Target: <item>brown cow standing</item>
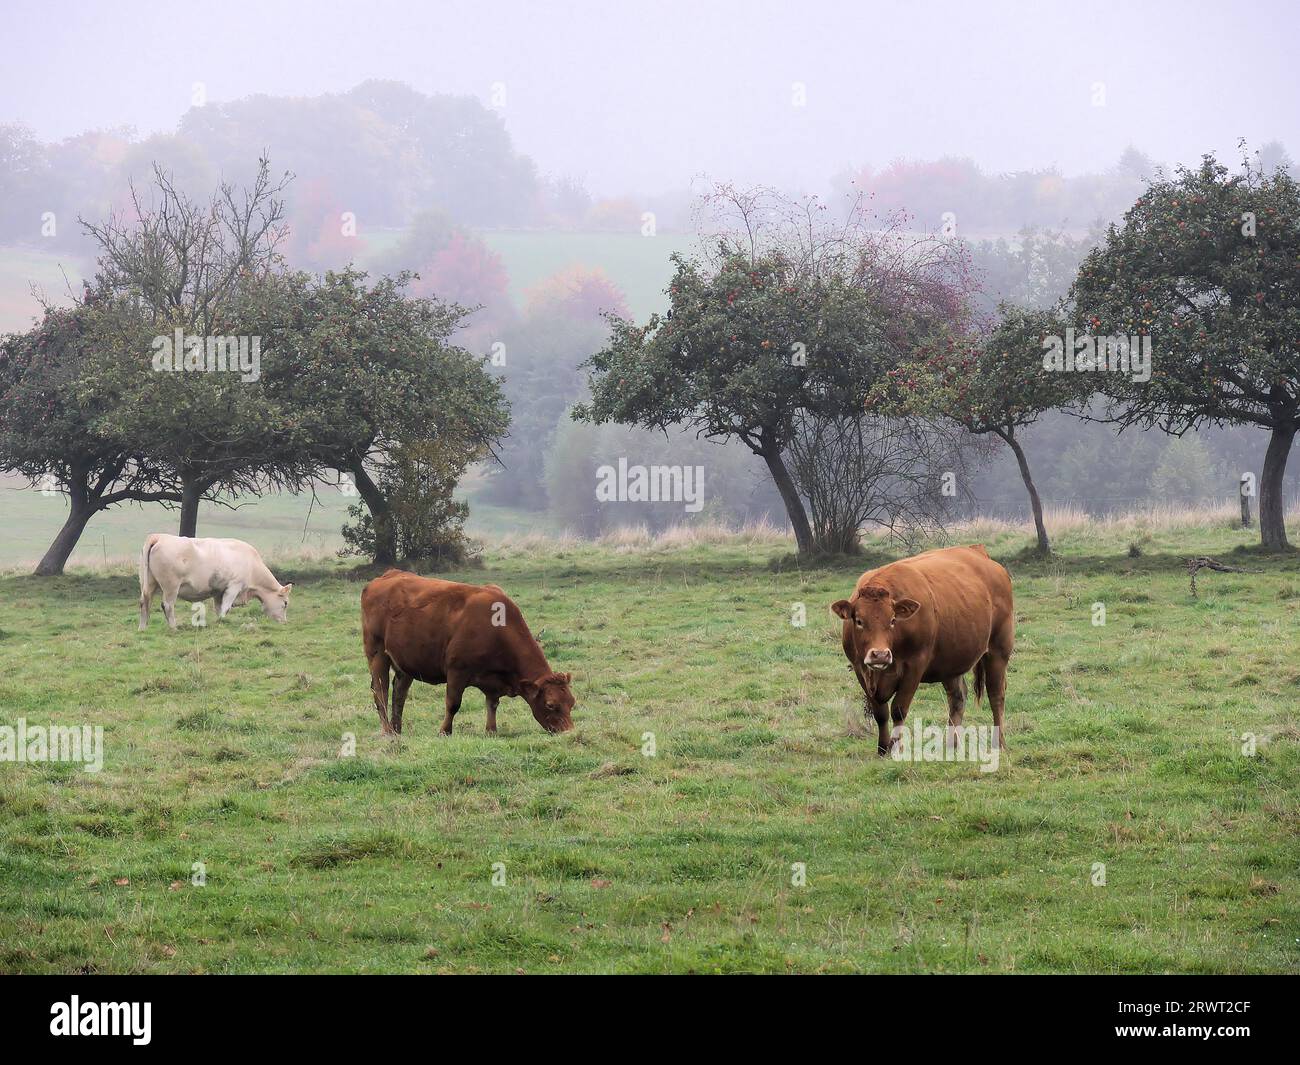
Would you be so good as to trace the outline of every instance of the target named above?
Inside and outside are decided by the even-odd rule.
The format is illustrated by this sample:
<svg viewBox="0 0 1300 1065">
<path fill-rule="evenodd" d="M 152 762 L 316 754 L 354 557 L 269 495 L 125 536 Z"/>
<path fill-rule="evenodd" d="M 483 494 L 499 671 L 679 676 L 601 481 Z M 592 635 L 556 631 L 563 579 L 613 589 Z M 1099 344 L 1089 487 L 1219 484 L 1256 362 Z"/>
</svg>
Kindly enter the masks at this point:
<svg viewBox="0 0 1300 1065">
<path fill-rule="evenodd" d="M 832 603 L 831 611 L 843 619 L 842 645 L 865 694 L 865 702 L 878 724 L 878 752 L 885 756 L 896 738 L 920 683 L 942 683 L 948 696 L 950 727 L 962 725 L 967 691 L 964 675 L 973 668 L 977 703 L 986 686 L 1000 745 L 1005 746 L 1003 731 L 1006 670 L 1014 645 L 1014 606 L 1010 577 L 1003 567 L 990 559 L 982 544 L 929 551 L 867 572 L 859 578 L 852 598 Z"/>
<path fill-rule="evenodd" d="M 446 685 L 446 712 L 440 733 L 449 736 L 466 687 L 477 687 L 487 698 L 487 733 L 495 733 L 497 704 L 502 696 L 523 696 L 539 724 L 550 733 L 571 730 L 574 699 L 569 686 L 571 675 L 554 673 L 514 602 L 496 585 L 477 586 L 422 577 L 392 568 L 367 584 L 361 596 L 363 641 L 372 679 L 372 692 L 384 734 L 400 734 L 405 700 L 413 680 Z M 387 711 L 390 664 L 394 673 L 391 725 Z"/>
</svg>

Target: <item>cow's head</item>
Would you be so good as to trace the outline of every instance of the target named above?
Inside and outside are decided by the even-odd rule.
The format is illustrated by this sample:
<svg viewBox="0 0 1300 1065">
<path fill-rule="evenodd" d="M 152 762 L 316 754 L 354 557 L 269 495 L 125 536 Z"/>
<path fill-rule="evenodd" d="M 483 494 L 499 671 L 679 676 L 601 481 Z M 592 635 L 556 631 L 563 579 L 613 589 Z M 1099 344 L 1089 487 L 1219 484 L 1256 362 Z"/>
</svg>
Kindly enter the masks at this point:
<svg viewBox="0 0 1300 1065">
<path fill-rule="evenodd" d="M 555 733 L 565 732 L 574 728 L 571 715 L 575 702 L 570 686 L 571 673 L 550 673 L 534 680 L 523 680 L 520 684 L 520 690 L 538 723 L 548 732 Z"/>
<path fill-rule="evenodd" d="M 265 614 L 282 623 L 287 622 L 287 610 L 289 598 L 294 584 L 290 583 L 286 585 L 279 586 L 277 590 L 260 592 L 258 596 L 263 606 Z"/>
<path fill-rule="evenodd" d="M 910 598 L 894 599 L 889 590 L 881 586 L 869 584 L 860 589 L 852 600 L 840 600 L 831 605 L 832 612 L 844 620 L 846 633 L 851 635 L 855 663 L 874 670 L 885 670 L 894 663 L 893 652 L 897 623 L 913 616 L 921 605 Z"/>
</svg>

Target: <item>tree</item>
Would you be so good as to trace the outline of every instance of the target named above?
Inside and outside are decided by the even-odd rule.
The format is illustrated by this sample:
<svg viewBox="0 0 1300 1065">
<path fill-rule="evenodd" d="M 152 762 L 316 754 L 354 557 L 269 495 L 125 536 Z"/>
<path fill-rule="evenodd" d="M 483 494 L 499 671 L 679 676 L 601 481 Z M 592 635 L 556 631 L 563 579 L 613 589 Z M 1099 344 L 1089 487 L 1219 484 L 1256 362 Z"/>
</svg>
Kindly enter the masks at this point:
<svg viewBox="0 0 1300 1065">
<path fill-rule="evenodd" d="M 300 484 L 311 472 L 301 467 L 284 414 L 269 408 L 251 357 L 255 346 L 260 360 L 261 336 L 246 316 L 255 301 L 247 292 L 281 266 L 276 247 L 282 237 L 283 191 L 289 176 L 273 181 L 266 158 L 261 160 L 252 186 L 241 190 L 224 183 L 205 205 L 190 199 L 163 167 L 155 165 L 153 187 L 147 200 L 132 185 L 130 213 L 111 213 L 103 223 L 81 222 L 100 246 L 99 285 L 116 298 L 131 301 L 138 314 L 114 341 L 121 404 L 108 416 L 134 452 L 151 452 L 174 470 L 181 489 L 179 535 L 196 536 L 199 501 L 221 491 L 249 491 L 269 479 L 289 484 Z M 236 338 L 238 369 L 211 373 L 219 355 L 228 367 L 227 337 Z"/>
<path fill-rule="evenodd" d="M 860 549 L 860 530 L 868 524 L 881 527 L 903 543 L 914 545 L 924 533 L 941 529 L 958 494 L 969 499 L 967 470 L 974 450 L 953 425 L 937 419 L 870 415 L 863 411 L 825 416 L 801 410 L 796 416 L 796 427 L 787 450 L 792 476 L 800 492 L 809 502 L 816 549 L 829 554 L 856 554 Z"/>
<path fill-rule="evenodd" d="M 1229 480 L 1218 470 L 1210 449 L 1196 436 L 1170 437 L 1151 476 L 1150 489 L 1155 496 L 1167 502 L 1201 503 L 1217 495 L 1222 498 L 1224 494 L 1222 490 Z"/>
<path fill-rule="evenodd" d="M 25 334 L 7 336 L 0 343 L 0 470 L 20 474 L 47 493 L 62 492 L 70 499 L 67 519 L 35 570 L 40 576 L 60 574 L 91 517 L 123 502 L 179 502 L 180 497 L 155 457 L 135 451 L 110 426 L 110 415 L 119 408 L 121 397 L 110 374 L 105 372 L 107 357 L 116 351 L 113 343 L 136 316 L 132 304 L 101 291 L 89 292 L 68 308 L 47 307 L 41 322 Z"/>
<path fill-rule="evenodd" d="M 1107 415 L 1122 425 L 1157 426 L 1176 435 L 1204 423 L 1256 424 L 1271 431 L 1259 484 L 1261 543 L 1270 551 L 1289 548 L 1284 520 L 1283 480 L 1290 451 L 1300 425 L 1300 241 L 1300 187 L 1284 169 L 1263 175 L 1247 163 L 1234 175 L 1208 154 L 1197 169 L 1180 168 L 1171 179 L 1153 183 L 1126 215 L 1122 225 L 1108 228 L 1105 243 L 1085 259 L 1071 293 L 1078 321 L 1094 334 L 1147 337 L 1152 348 L 1152 370 L 1149 382 L 1118 374 L 1104 374 L 1104 390 L 1112 402 Z"/>
<path fill-rule="evenodd" d="M 315 469 L 328 468 L 347 474 L 369 511 L 371 531 L 366 534 L 377 564 L 395 564 L 401 550 L 400 525 L 389 493 L 392 486 L 408 483 L 402 477 L 383 479 L 399 447 L 412 456 L 423 441 L 440 442 L 447 455 L 488 454 L 508 426 L 508 409 L 497 379 L 486 370 L 484 359 L 450 343 L 466 314 L 463 308 L 407 294 L 408 274 L 371 281 L 361 272 L 351 268 L 317 278 L 299 272 L 257 289 L 264 302 L 255 315 L 267 325 L 267 343 L 279 356 L 264 369 L 267 396 L 282 409 L 291 412 L 305 445 L 304 457 Z"/>
<path fill-rule="evenodd" d="M 1156 172 L 1156 165 L 1147 154 L 1138 149 L 1134 145 L 1129 145 L 1124 149 L 1117 164 L 1117 168 L 1120 173 L 1143 183 L 1149 182 Z"/>
<path fill-rule="evenodd" d="M 468 504 L 454 499 L 454 491 L 467 466 L 483 456 L 482 450 L 459 440 L 432 439 L 396 444 L 386 456 L 377 477 L 377 485 L 389 507 L 399 557 L 411 563 L 422 563 L 440 567 L 465 561 L 470 545 L 462 529 L 469 510 Z M 348 511 L 355 523 L 342 528 L 347 553 L 375 557 L 381 552 L 373 515 L 355 503 Z"/>
<path fill-rule="evenodd" d="M 857 199 L 841 222 L 827 222 L 824 207 L 814 199 L 792 201 L 765 190 L 744 193 L 725 186 L 701 203 L 700 217 L 722 227 L 706 238 L 711 251 L 697 260 L 675 255 L 668 316 L 653 314 L 644 326 L 611 316 L 609 343 L 589 360 L 591 401 L 574 409 L 574 417 L 599 423 L 613 421 L 661 430 L 681 424 L 712 440 L 738 439 L 764 461 L 785 505 L 800 553 L 812 551 L 815 541 L 805 506 L 784 457 L 801 410 L 827 416 L 860 410 L 869 385 L 921 336 L 959 313 L 962 302 L 951 287 L 949 245 L 903 237 L 901 226 L 876 232 Z"/>
<path fill-rule="evenodd" d="M 1 124 L 0 129 L 0 201 L 6 205 L 0 220 L 0 241 L 32 241 L 41 234 L 41 213 L 51 209 L 48 199 L 50 168 L 46 152 L 28 127 L 16 124 Z"/>
<path fill-rule="evenodd" d="M 1274 140 L 1264 144 L 1255 152 L 1255 169 L 1263 176 L 1268 176 L 1280 169 L 1291 173 L 1295 177 L 1295 165 L 1285 147 L 1280 141 Z"/>
<path fill-rule="evenodd" d="M 981 283 L 975 298 L 981 311 L 990 315 L 995 314 L 998 305 L 1003 302 L 1027 308 L 1049 309 L 1057 305 L 1068 293 L 1084 257 L 1098 241 L 1100 234 L 1084 238 L 1074 238 L 1063 232 L 1026 226 L 1017 233 L 1014 244 L 1001 237 L 994 241 L 980 241 L 971 246 L 973 268 Z"/>
<path fill-rule="evenodd" d="M 515 151 L 501 114 L 471 96 L 425 95 L 398 81 L 368 80 L 350 91 L 344 99 L 376 115 L 398 135 L 403 164 L 411 157 L 420 168 L 421 184 L 414 191 L 417 204 L 434 204 L 459 221 L 473 225 L 515 225 L 535 220 L 540 210 L 541 188 L 533 161 Z M 379 177 L 374 182 L 381 187 L 388 183 Z"/>
<path fill-rule="evenodd" d="M 994 435 L 1013 451 L 1030 501 L 1039 553 L 1047 555 L 1051 549 L 1040 498 L 1018 432 L 1033 424 L 1044 412 L 1084 401 L 1093 387 L 1090 375 L 1045 367 L 1046 342 L 1062 333 L 1064 327 L 1052 314 L 1002 305 L 998 322 L 980 333 L 947 339 L 920 352 L 914 360 L 889 372 L 869 399 L 869 408 L 944 415 L 974 435 Z"/>
<path fill-rule="evenodd" d="M 545 510 L 548 504 L 544 462 L 558 427 L 569 422 L 569 408 L 583 396 L 583 377 L 578 367 L 603 345 L 607 332 L 604 314 L 627 317 L 625 296 L 603 273 L 575 267 L 555 274 L 531 291 L 522 315 L 502 333 L 504 390 L 513 410 L 510 431 L 501 449 L 500 466 L 493 469 L 487 488 L 487 498 L 495 502 L 535 510 Z"/>
</svg>

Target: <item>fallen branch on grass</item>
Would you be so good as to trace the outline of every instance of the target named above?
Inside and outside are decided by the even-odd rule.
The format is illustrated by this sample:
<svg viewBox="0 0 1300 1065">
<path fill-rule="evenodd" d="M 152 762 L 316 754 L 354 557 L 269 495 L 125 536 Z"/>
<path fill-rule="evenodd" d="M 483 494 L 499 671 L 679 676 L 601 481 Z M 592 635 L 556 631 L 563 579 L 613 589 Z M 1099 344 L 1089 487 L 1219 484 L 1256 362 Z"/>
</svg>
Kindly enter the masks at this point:
<svg viewBox="0 0 1300 1065">
<path fill-rule="evenodd" d="M 1219 572 L 1242 573 L 1260 573 L 1260 570 L 1249 570 L 1237 567 L 1228 566 L 1208 556 L 1188 558 L 1186 563 L 1190 578 L 1192 597 L 1197 598 L 1196 574 L 1202 569 L 1208 569 Z"/>
</svg>

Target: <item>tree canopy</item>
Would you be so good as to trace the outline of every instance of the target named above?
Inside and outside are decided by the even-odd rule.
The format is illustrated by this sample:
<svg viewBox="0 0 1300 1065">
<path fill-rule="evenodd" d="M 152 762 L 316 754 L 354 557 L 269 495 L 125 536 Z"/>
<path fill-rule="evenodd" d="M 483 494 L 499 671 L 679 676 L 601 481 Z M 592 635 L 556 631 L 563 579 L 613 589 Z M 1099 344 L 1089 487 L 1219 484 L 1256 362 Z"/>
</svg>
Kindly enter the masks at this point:
<svg viewBox="0 0 1300 1065">
<path fill-rule="evenodd" d="M 1098 375 L 1112 405 L 1109 415 L 1122 425 L 1156 426 L 1177 434 L 1206 422 L 1259 425 L 1271 432 L 1259 485 L 1261 538 L 1266 548 L 1286 548 L 1282 488 L 1286 465 L 1300 420 L 1300 185 L 1282 168 L 1266 174 L 1247 164 L 1234 174 L 1208 155 L 1197 169 L 1179 169 L 1173 177 L 1154 182 L 1083 263 L 1071 294 L 1079 326 L 1094 334 L 1150 337 L 1153 368 L 1148 382 L 1120 374 Z"/>
<path fill-rule="evenodd" d="M 898 231 L 873 231 L 860 202 L 852 205 L 842 221 L 832 222 L 816 200 L 793 201 L 764 190 L 749 193 L 722 186 L 703 206 L 722 230 L 709 234 L 708 254 L 694 259 L 674 254 L 668 315 L 653 314 L 644 326 L 611 316 L 609 343 L 589 360 L 591 400 L 575 409 L 575 417 L 599 423 L 611 421 L 657 429 L 684 425 L 711 439 L 737 439 L 764 460 L 785 505 L 801 553 L 813 548 L 813 534 L 804 503 L 782 455 L 794 436 L 799 411 L 830 416 L 860 411 L 872 382 L 897 363 L 919 338 L 961 312 L 942 245 L 900 241 Z"/>
</svg>

